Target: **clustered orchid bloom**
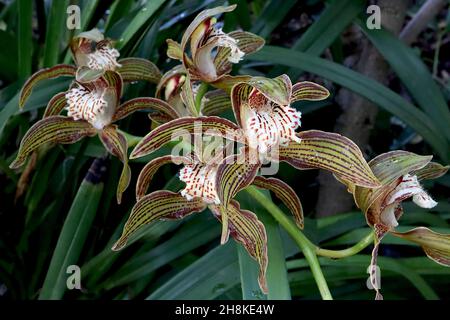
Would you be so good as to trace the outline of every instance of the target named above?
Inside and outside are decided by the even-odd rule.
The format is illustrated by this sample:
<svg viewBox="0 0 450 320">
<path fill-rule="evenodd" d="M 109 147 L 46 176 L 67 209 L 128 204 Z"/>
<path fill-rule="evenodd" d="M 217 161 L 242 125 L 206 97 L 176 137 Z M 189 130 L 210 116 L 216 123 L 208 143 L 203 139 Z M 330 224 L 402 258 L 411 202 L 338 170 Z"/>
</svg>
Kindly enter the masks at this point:
<svg viewBox="0 0 450 320">
<path fill-rule="evenodd" d="M 229 143 L 224 147 L 209 143 L 199 148 L 194 141 L 194 152 L 187 155 L 165 155 L 149 161 L 140 172 L 136 186 L 136 202 L 119 238 L 112 249 L 116 251 L 124 248 L 131 237 L 143 226 L 158 220 L 175 220 L 208 209 L 222 225 L 221 244 L 225 244 L 230 236 L 244 247 L 259 264 L 259 286 L 264 293 L 269 292 L 266 281 L 267 257 L 267 238 L 265 228 L 255 213 L 243 209 L 234 198 L 240 192 L 251 186 L 269 190 L 290 210 L 299 229 L 304 226 L 303 211 L 299 197 L 289 185 L 279 179 L 263 177 L 261 168 L 266 161 L 288 163 L 299 170 L 322 169 L 329 171 L 352 192 L 357 205 L 366 215 L 368 224 L 377 232 L 371 265 L 375 265 L 380 240 L 388 232 L 394 235 L 420 244 L 430 258 L 444 265 L 450 265 L 450 238 L 425 228 L 417 228 L 405 233 L 396 232 L 397 221 L 402 213 L 401 202 L 410 197 L 421 207 L 430 208 L 436 204 L 418 182 L 422 179 L 437 178 L 449 169 L 432 162 L 430 157 L 422 157 L 400 150 L 381 155 L 367 163 L 357 145 L 347 138 L 338 134 L 315 130 L 299 131 L 301 124 L 301 113 L 293 104 L 297 101 L 319 101 L 328 98 L 330 93 L 325 87 L 312 82 L 304 81 L 293 84 L 287 74 L 272 78 L 230 75 L 233 66 L 247 55 L 260 49 L 265 44 L 263 39 L 249 32 L 235 31 L 226 34 L 218 27 L 215 16 L 235 9 L 236 5 L 205 10 L 198 14 L 183 35 L 180 44 L 169 38 L 167 56 L 182 62 L 162 75 L 156 66 L 146 59 L 130 58 L 120 59 L 113 41 L 107 39 L 96 29 L 81 33 L 71 41 L 70 48 L 76 65 L 59 65 L 39 71 L 27 80 L 21 92 L 19 104 L 23 107 L 34 86 L 42 80 L 62 76 L 76 76 L 68 91 L 59 93 L 51 99 L 44 113 L 44 118 L 31 127 L 22 140 L 17 157 L 10 168 L 17 168 L 23 165 L 30 154 L 46 143 L 73 143 L 85 137 L 98 136 L 108 152 L 120 159 L 124 166 L 117 189 L 117 202 L 130 182 L 131 172 L 129 165 L 127 135 L 114 123 L 139 110 L 148 111 L 156 126 L 132 150 L 129 159 L 140 158 L 151 154 L 178 137 L 200 138 L 202 142 L 212 137 L 224 139 Z M 184 166 L 179 171 L 179 180 L 186 185 L 176 192 L 165 190 L 147 192 L 155 174 L 162 166 L 171 163 Z M 157 84 L 155 98 L 146 97 L 134 98 L 120 105 L 123 82 L 141 80 Z M 232 110 L 236 123 L 219 116 L 224 110 Z M 371 273 L 372 283 L 377 290 L 377 298 L 381 296 Z M 234 142 L 239 144 L 236 153 Z M 207 91 L 209 85 L 216 89 Z M 67 116 L 60 115 L 65 109 Z"/>
<path fill-rule="evenodd" d="M 118 60 L 119 52 L 113 47 L 113 41 L 105 38 L 101 32 L 97 29 L 93 29 L 89 31 L 81 33 L 72 39 L 70 46 L 72 56 L 76 64 L 75 66 L 67 64 L 59 64 L 52 67 L 40 70 L 31 76 L 24 84 L 20 93 L 19 106 L 22 108 L 31 94 L 34 87 L 43 80 L 66 76 L 75 77 L 78 82 L 86 82 L 93 81 L 100 77 L 106 71 L 116 71 L 121 77 L 124 82 L 129 82 L 142 80 L 157 84 L 161 77 L 161 72 L 153 63 L 148 60 L 140 58 L 126 58 Z"/>
<path fill-rule="evenodd" d="M 267 266 L 267 238 L 264 226 L 253 212 L 241 209 L 239 203 L 233 199 L 238 192 L 251 184 L 263 188 L 273 191 L 278 198 L 280 198 L 291 211 L 298 226 L 303 228 L 303 214 L 300 201 L 292 188 L 280 180 L 273 178 L 268 179 L 256 176 L 260 163 L 252 164 L 244 159 L 237 159 L 246 155 L 242 154 L 225 157 L 220 150 L 216 155 L 201 159 L 193 155 L 189 157 L 177 156 L 166 156 L 157 158 L 151 161 L 144 167 L 139 176 L 136 188 L 136 195 L 137 201 L 125 226 L 122 235 L 113 247 L 113 250 L 118 250 L 124 247 L 130 236 L 143 225 L 160 219 L 165 220 L 181 219 L 194 212 L 201 212 L 207 207 L 222 224 L 222 234 L 221 243 L 225 244 L 230 236 L 243 245 L 251 256 L 256 259 L 260 266 L 259 283 L 262 291 L 267 293 L 267 288 L 265 275 Z M 162 190 L 145 195 L 154 174 L 163 165 L 171 162 L 185 165 L 180 171 L 179 179 L 187 184 L 180 193 Z"/>
<path fill-rule="evenodd" d="M 263 292 L 267 292 L 265 277 L 267 247 L 265 229 L 254 213 L 242 209 L 233 198 L 240 191 L 251 185 L 270 190 L 285 203 L 292 213 L 299 228 L 303 228 L 303 215 L 300 201 L 294 191 L 282 181 L 274 178 L 266 178 L 258 174 L 261 163 L 260 159 L 266 157 L 269 151 L 278 151 L 273 161 L 280 159 L 300 169 L 322 168 L 330 171 L 359 185 L 367 187 L 378 187 L 379 183 L 365 161 L 358 147 L 348 139 L 337 134 L 315 131 L 296 133 L 296 129 L 300 126 L 300 113 L 290 105 L 299 100 L 321 101 L 329 96 L 328 89 L 311 82 L 299 82 L 293 86 L 289 78 L 285 75 L 272 79 L 260 77 L 246 77 L 235 80 L 230 95 L 220 89 L 208 92 L 202 98 L 200 106 L 196 105 L 197 93 L 192 89 L 194 81 L 212 81 L 201 77 L 185 64 L 185 69 L 178 65 L 163 76 L 157 88 L 157 97 L 164 91 L 164 99 L 183 116 L 165 123 L 154 129 L 138 143 L 130 155 L 131 159 L 147 156 L 175 138 L 186 135 L 212 135 L 244 143 L 239 154 L 225 157 L 219 162 L 217 157 L 181 156 L 166 156 L 157 158 L 149 162 L 140 173 L 136 188 L 137 201 L 125 226 L 122 235 L 112 249 L 118 250 L 124 247 L 131 236 L 142 226 L 160 219 L 180 219 L 191 213 L 203 211 L 207 207 L 222 224 L 221 243 L 225 243 L 230 235 L 238 242 L 243 243 L 248 252 L 260 263 L 259 283 Z M 184 164 L 178 178 L 187 185 L 179 193 L 163 190 L 146 194 L 150 181 L 159 167 L 171 162 Z M 215 115 L 226 108 L 232 108 L 238 125 Z M 219 11 L 213 9 L 198 15 L 199 22 Z M 172 56 L 173 43 L 169 43 L 169 56 Z M 197 22 L 190 24 L 197 26 Z"/>
<path fill-rule="evenodd" d="M 219 7 L 201 11 L 187 28 L 183 36 L 180 44 L 170 39 L 167 40 L 169 48 L 167 53 L 169 57 L 183 62 L 184 67 L 189 73 L 193 80 L 201 80 L 208 83 L 215 83 L 220 82 L 231 70 L 232 63 L 237 63 L 247 54 L 253 53 L 261 48 L 265 44 L 263 39 L 251 33 L 242 31 L 236 31 L 226 34 L 220 29 L 216 27 L 216 20 L 214 16 L 227 12 L 233 11 L 237 5 L 232 5 L 227 7 Z M 190 58 L 185 49 L 189 42 L 190 46 Z"/>
<path fill-rule="evenodd" d="M 108 152 L 119 158 L 124 165 L 117 189 L 117 202 L 121 202 L 122 194 L 128 186 L 131 176 L 131 171 L 128 164 L 127 151 L 128 147 L 126 138 L 113 123 L 126 117 L 135 111 L 142 110 L 150 111 L 153 118 L 162 121 L 174 120 L 180 116 L 169 104 L 159 99 L 142 97 L 130 100 L 123 104 L 119 105 L 122 94 L 123 78 L 121 74 L 113 70 L 120 66 L 115 60 L 118 56 L 117 50 L 111 48 L 110 40 L 104 40 L 103 35 L 96 29 L 89 32 L 82 33 L 72 41 L 71 46 L 75 60 L 79 68 L 71 75 L 77 74 L 77 78 L 72 84 L 67 92 L 58 93 L 50 100 L 44 113 L 44 118 L 32 126 L 22 139 L 17 157 L 9 167 L 17 168 L 23 165 L 30 154 L 46 143 L 58 143 L 65 144 L 74 143 L 85 137 L 93 136 L 97 134 Z M 31 93 L 32 87 L 42 80 L 64 75 L 58 71 L 67 67 L 57 66 L 52 68 L 39 71 L 32 76 L 25 84 L 21 92 L 22 105 Z M 143 59 L 134 60 L 130 58 L 124 59 L 126 65 L 133 68 L 124 71 L 129 80 L 150 79 L 148 75 L 142 75 L 139 68 L 146 65 L 160 73 L 152 63 Z M 81 74 L 88 75 L 92 70 L 98 73 L 88 81 L 86 77 L 78 77 Z M 97 50 L 90 50 L 95 42 Z M 67 116 L 60 115 L 66 109 Z"/>
<path fill-rule="evenodd" d="M 371 169 L 382 185 L 380 188 L 374 189 L 365 188 L 344 180 L 349 192 L 353 193 L 356 204 L 365 214 L 367 223 L 375 229 L 375 244 L 372 253 L 371 270 L 375 270 L 380 242 L 386 233 L 420 244 L 429 258 L 442 265 L 450 266 L 450 235 L 445 235 L 434 232 L 424 227 L 419 227 L 406 232 L 398 232 L 394 230 L 398 225 L 398 219 L 403 215 L 402 202 L 410 198 L 420 207 L 429 209 L 437 205 L 420 184 L 421 180 L 438 178 L 448 172 L 449 166 L 443 166 L 435 162 L 431 162 L 432 156 L 420 156 L 410 152 L 402 151 L 393 151 L 379 155 L 369 162 Z M 375 299 L 382 299 L 375 275 L 372 271 L 370 281 L 377 293 Z"/>
</svg>

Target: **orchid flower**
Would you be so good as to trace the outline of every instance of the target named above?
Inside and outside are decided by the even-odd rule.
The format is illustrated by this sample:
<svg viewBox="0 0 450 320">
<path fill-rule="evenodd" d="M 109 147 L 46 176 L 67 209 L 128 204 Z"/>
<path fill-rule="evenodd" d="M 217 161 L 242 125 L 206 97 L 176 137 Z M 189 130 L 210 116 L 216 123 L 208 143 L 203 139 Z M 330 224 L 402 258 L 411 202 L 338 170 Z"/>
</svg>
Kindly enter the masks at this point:
<svg viewBox="0 0 450 320">
<path fill-rule="evenodd" d="M 197 109 L 195 99 L 197 95 L 197 90 L 192 84 L 191 78 L 186 72 L 182 65 L 178 65 L 167 72 L 163 75 L 157 87 L 155 94 L 156 98 L 162 98 L 167 102 L 182 116 L 207 116 L 218 115 L 224 111 L 231 109 L 231 102 L 229 97 L 229 93 L 221 89 L 218 89 L 206 92 L 200 100 L 200 105 Z"/>
<path fill-rule="evenodd" d="M 261 188 L 271 190 L 291 211 L 299 228 L 303 228 L 303 214 L 300 201 L 293 189 L 280 180 L 273 178 L 267 179 L 256 175 L 260 166 L 259 162 L 252 164 L 240 158 L 242 154 L 229 156 L 224 158 L 222 152 L 217 152 L 216 155 L 206 158 L 193 155 L 188 157 L 171 155 L 157 158 L 149 162 L 143 169 L 138 178 L 136 189 L 137 202 L 133 208 L 129 218 L 124 227 L 122 235 L 113 247 L 113 250 L 119 250 L 125 246 L 129 238 L 142 226 L 157 220 L 169 220 L 180 219 L 195 212 L 200 212 L 208 208 L 222 224 L 222 231 L 221 244 L 225 244 L 230 236 L 245 247 L 249 254 L 258 262 L 260 267 L 259 282 L 260 287 L 264 294 L 268 292 L 265 275 L 267 266 L 267 238 L 265 228 L 254 213 L 240 208 L 239 203 L 233 199 L 238 192 L 251 184 Z M 187 185 L 178 193 L 165 190 L 156 191 L 145 195 L 153 176 L 160 167 L 168 163 L 184 164 L 179 173 L 179 179 Z"/>
<path fill-rule="evenodd" d="M 343 183 L 347 185 L 348 189 L 354 196 L 355 202 L 365 215 L 367 222 L 375 231 L 375 244 L 372 253 L 371 270 L 375 270 L 380 242 L 387 232 L 393 235 L 419 244 L 431 260 L 446 266 L 450 266 L 450 235 L 439 234 L 423 227 L 419 227 L 406 232 L 395 232 L 399 219 L 403 213 L 402 202 L 410 198 L 419 207 L 430 209 L 438 204 L 433 200 L 420 183 L 421 180 L 438 178 L 448 172 L 449 166 L 445 167 L 435 162 L 431 162 L 432 156 L 420 156 L 410 152 L 402 151 L 392 151 L 378 156 L 369 162 L 371 169 L 382 185 L 379 189 L 370 189 L 362 187 L 341 179 Z M 371 273 L 371 282 L 377 293 L 375 299 L 382 299 L 379 286 L 376 282 L 375 274 Z"/>
<path fill-rule="evenodd" d="M 71 40 L 70 45 L 71 53 L 76 65 L 64 64 L 59 64 L 49 68 L 39 70 L 28 79 L 23 86 L 20 93 L 19 106 L 22 108 L 31 94 L 34 87 L 43 80 L 66 76 L 76 77 L 77 82 L 87 82 L 95 80 L 101 76 L 106 71 L 115 71 L 119 73 L 124 81 L 128 82 L 142 80 L 157 84 L 161 77 L 161 73 L 157 67 L 151 62 L 145 59 L 139 58 L 126 58 L 118 60 L 119 52 L 113 46 L 113 41 L 105 38 L 101 32 L 97 29 L 93 29 L 89 31 L 80 33 Z"/>
<path fill-rule="evenodd" d="M 267 157 L 272 161 L 284 161 L 299 169 L 307 169 L 318 168 L 328 170 L 340 177 L 351 181 L 357 185 L 369 188 L 375 188 L 379 186 L 379 182 L 370 169 L 359 148 L 350 140 L 338 134 L 314 130 L 296 133 L 295 129 L 299 126 L 300 113 L 289 105 L 294 102 L 300 100 L 322 100 L 328 96 L 330 92 L 321 86 L 311 82 L 300 82 L 292 86 L 289 78 L 285 75 L 272 79 L 255 77 L 246 82 L 236 84 L 233 88 L 231 94 L 232 106 L 238 125 L 230 121 L 214 116 L 185 117 L 173 120 L 158 127 L 144 137 L 136 146 L 130 155 L 131 159 L 141 157 L 151 153 L 158 149 L 171 140 L 188 133 L 192 134 L 198 132 L 240 142 L 247 146 L 261 157 Z"/>
<path fill-rule="evenodd" d="M 44 118 L 33 125 L 24 136 L 21 142 L 17 157 L 9 167 L 17 168 L 23 165 L 30 154 L 45 143 L 56 143 L 67 144 L 74 143 L 85 137 L 93 136 L 97 134 L 108 152 L 119 158 L 124 165 L 117 190 L 117 200 L 120 204 L 122 194 L 129 184 L 131 172 L 128 164 L 127 147 L 127 141 L 125 137 L 113 123 L 124 118 L 135 111 L 142 110 L 148 110 L 154 112 L 150 115 L 160 120 L 168 121 L 179 117 L 178 113 L 169 105 L 165 102 L 154 98 L 135 98 L 119 106 L 123 84 L 121 76 L 115 71 L 105 71 L 103 75 L 91 82 L 86 83 L 74 81 L 70 89 L 65 93 L 61 93 L 52 98 L 48 104 L 44 114 Z M 59 115 L 65 108 L 67 116 Z"/>
<path fill-rule="evenodd" d="M 201 80 L 205 82 L 212 83 L 220 82 L 231 70 L 232 64 L 238 63 L 246 54 L 252 53 L 260 49 L 265 44 L 263 39 L 251 33 L 242 31 L 236 31 L 226 34 L 217 26 L 217 21 L 214 16 L 227 12 L 233 11 L 236 7 L 236 5 L 225 7 L 218 7 L 201 11 L 187 28 L 183 36 L 180 44 L 170 39 L 167 40 L 168 44 L 168 51 L 167 53 L 170 58 L 182 61 L 185 68 L 189 73 L 193 80 Z M 188 56 L 186 49 L 189 42 L 190 46 L 190 56 Z"/>
</svg>

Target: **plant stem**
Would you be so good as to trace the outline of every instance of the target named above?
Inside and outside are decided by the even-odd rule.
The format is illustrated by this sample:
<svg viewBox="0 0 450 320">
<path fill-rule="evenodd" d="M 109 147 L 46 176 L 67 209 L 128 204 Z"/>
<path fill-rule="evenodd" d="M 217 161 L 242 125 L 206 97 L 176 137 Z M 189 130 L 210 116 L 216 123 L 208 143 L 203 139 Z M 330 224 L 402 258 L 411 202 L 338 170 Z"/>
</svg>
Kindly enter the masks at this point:
<svg viewBox="0 0 450 320">
<path fill-rule="evenodd" d="M 246 192 L 251 196 L 265 208 L 286 231 L 299 246 L 310 266 L 314 278 L 319 289 L 321 295 L 324 300 L 333 300 L 327 284 L 316 255 L 315 249 L 315 245 L 311 243 L 292 221 L 288 218 L 285 215 L 277 206 L 270 201 L 254 186 L 246 187 Z"/>
<path fill-rule="evenodd" d="M 201 104 L 201 100 L 208 90 L 208 83 L 204 82 L 202 82 L 195 96 L 195 105 L 198 112 L 200 115 Z"/>
<path fill-rule="evenodd" d="M 364 238 L 357 243 L 351 247 L 346 249 L 340 250 L 335 250 L 321 249 L 323 248 L 316 247 L 315 251 L 317 255 L 325 257 L 333 258 L 337 259 L 352 256 L 358 253 L 372 243 L 373 243 L 374 235 L 373 231 L 369 232 Z"/>
</svg>

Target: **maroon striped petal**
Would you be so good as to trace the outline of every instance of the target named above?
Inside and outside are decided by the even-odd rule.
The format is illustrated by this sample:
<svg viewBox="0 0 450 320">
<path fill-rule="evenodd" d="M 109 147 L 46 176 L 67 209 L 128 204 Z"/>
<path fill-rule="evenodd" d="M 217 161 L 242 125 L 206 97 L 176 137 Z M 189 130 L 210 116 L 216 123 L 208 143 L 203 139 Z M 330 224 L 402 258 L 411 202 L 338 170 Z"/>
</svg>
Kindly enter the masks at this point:
<svg viewBox="0 0 450 320">
<path fill-rule="evenodd" d="M 126 138 L 117 130 L 117 126 L 113 125 L 104 128 L 99 135 L 100 139 L 108 152 L 117 157 L 123 164 L 123 169 L 119 181 L 116 194 L 118 204 L 120 204 L 123 192 L 126 190 L 129 185 L 131 178 L 131 170 L 128 164 L 128 160 L 127 153 L 128 148 Z"/>
<path fill-rule="evenodd" d="M 318 101 L 323 100 L 329 97 L 330 93 L 326 88 L 318 84 L 312 82 L 306 81 L 302 81 L 304 82 L 299 82 L 293 85 L 292 90 L 291 103 L 298 101 L 304 100 L 311 101 Z"/>
<path fill-rule="evenodd" d="M 180 136 L 196 134 L 204 134 L 214 136 L 218 136 L 234 140 L 239 140 L 238 131 L 239 133 L 239 128 L 233 123 L 225 119 L 217 117 L 183 117 L 185 118 L 176 119 L 161 125 L 148 134 L 139 142 L 130 155 L 130 159 L 138 158 L 154 152 L 165 144 L 180 137 Z"/>
<path fill-rule="evenodd" d="M 19 107 L 22 108 L 27 100 L 31 94 L 33 89 L 36 85 L 42 81 L 47 79 L 51 79 L 63 76 L 75 76 L 77 68 L 72 65 L 63 64 L 59 64 L 50 68 L 42 69 L 33 74 L 30 78 L 27 79 L 21 90 L 19 100 Z"/>
<path fill-rule="evenodd" d="M 195 212 L 202 212 L 205 208 L 205 204 L 200 200 L 195 200 L 189 201 L 179 194 L 164 190 L 160 190 L 145 196 L 136 203 L 132 210 L 129 218 L 125 224 L 122 234 L 118 241 L 113 245 L 112 250 L 117 251 L 123 248 L 126 244 L 129 238 L 138 230 L 143 226 L 157 220 L 174 220 L 183 218 Z"/>
<path fill-rule="evenodd" d="M 163 120 L 168 121 L 179 118 L 180 116 L 177 111 L 172 108 L 168 103 L 162 100 L 155 98 L 143 97 L 139 97 L 127 101 L 123 104 L 119 106 L 114 115 L 111 122 L 115 122 L 124 118 L 137 111 L 150 111 L 150 118 L 153 115 L 157 116 L 159 120 Z"/>
<path fill-rule="evenodd" d="M 136 191 L 136 200 L 138 201 L 145 195 L 154 175 L 160 167 L 164 165 L 169 163 L 182 164 L 186 164 L 191 163 L 190 159 L 186 157 L 168 155 L 168 156 L 159 157 L 154 159 L 147 163 L 141 171 L 139 175 L 137 180 Z"/>
<path fill-rule="evenodd" d="M 52 116 L 43 119 L 34 124 L 26 133 L 21 142 L 16 159 L 11 163 L 10 168 L 14 169 L 22 166 L 25 162 L 29 154 L 41 146 L 47 143 L 68 144 L 74 143 L 87 136 L 94 136 L 97 132 L 88 122 L 82 121 L 76 121 L 70 118 L 62 116 Z"/>
<path fill-rule="evenodd" d="M 50 101 L 48 103 L 46 108 L 44 112 L 43 118 L 46 118 L 51 116 L 55 116 L 60 114 L 67 104 L 66 97 L 66 92 L 60 92 L 52 97 Z"/>
<path fill-rule="evenodd" d="M 226 209 L 222 207 L 219 209 L 217 205 L 213 210 L 216 217 L 223 223 L 223 213 L 226 213 L 228 221 L 228 228 L 230 236 L 236 241 L 244 246 L 250 256 L 254 258 L 258 262 L 260 269 L 258 280 L 262 292 L 267 294 L 268 290 L 266 280 L 266 272 L 268 263 L 267 250 L 267 237 L 264 225 L 260 222 L 255 214 L 247 210 L 241 209 L 239 203 L 233 200 Z"/>
<path fill-rule="evenodd" d="M 294 217 L 296 223 L 299 228 L 303 230 L 304 224 L 304 219 L 302 206 L 300 200 L 295 192 L 289 185 L 282 181 L 278 179 L 274 178 L 267 178 L 260 176 L 256 176 L 253 181 L 252 184 L 260 188 L 266 189 L 272 191 L 278 199 L 280 199 L 286 206 L 290 210 Z"/>
<path fill-rule="evenodd" d="M 365 160 L 359 148 L 349 139 L 338 134 L 314 130 L 308 131 L 301 132 L 297 135 L 301 139 L 301 143 L 292 142 L 286 147 L 280 147 L 279 158 L 280 161 L 285 161 L 299 169 L 324 169 L 330 171 L 340 178 L 351 182 L 357 185 L 372 188 L 380 187 L 380 183 Z"/>
<path fill-rule="evenodd" d="M 147 59 L 131 57 L 132 58 L 125 58 L 118 61 L 118 63 L 122 66 L 116 70 L 122 77 L 123 81 L 127 82 L 138 81 L 143 80 L 151 83 L 158 84 L 160 80 L 162 75 L 160 71 L 156 65 Z"/>
<path fill-rule="evenodd" d="M 438 263 L 444 266 L 450 267 L 450 235 L 437 233 L 427 228 L 423 227 L 419 227 L 406 232 L 391 232 L 391 234 L 395 236 L 415 243 L 420 245 L 429 258 Z"/>
</svg>

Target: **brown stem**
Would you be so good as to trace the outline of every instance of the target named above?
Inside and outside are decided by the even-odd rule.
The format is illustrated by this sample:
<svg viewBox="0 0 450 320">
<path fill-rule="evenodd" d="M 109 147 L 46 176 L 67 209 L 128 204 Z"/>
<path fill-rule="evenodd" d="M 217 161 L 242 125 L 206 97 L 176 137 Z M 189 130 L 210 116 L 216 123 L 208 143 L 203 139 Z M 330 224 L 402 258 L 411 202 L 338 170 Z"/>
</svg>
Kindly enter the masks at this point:
<svg viewBox="0 0 450 320">
<path fill-rule="evenodd" d="M 406 44 L 410 44 L 415 41 L 420 33 L 426 28 L 428 24 L 444 7 L 448 3 L 447 0 L 427 0 L 413 18 L 405 27 L 400 33 L 400 37 Z"/>
</svg>

